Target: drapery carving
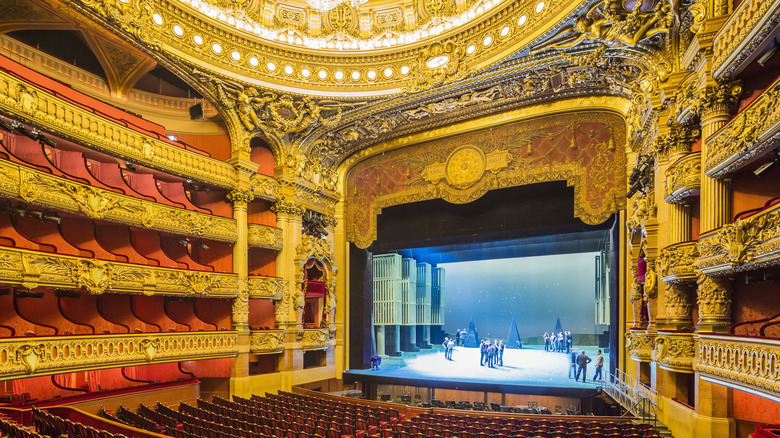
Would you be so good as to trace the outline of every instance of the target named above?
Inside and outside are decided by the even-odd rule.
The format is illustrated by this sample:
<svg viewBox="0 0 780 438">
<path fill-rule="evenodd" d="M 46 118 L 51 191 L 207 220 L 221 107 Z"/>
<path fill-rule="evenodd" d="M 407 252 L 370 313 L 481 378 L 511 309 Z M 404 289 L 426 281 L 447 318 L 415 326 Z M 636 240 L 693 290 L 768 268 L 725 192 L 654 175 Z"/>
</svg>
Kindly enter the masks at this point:
<svg viewBox="0 0 780 438">
<path fill-rule="evenodd" d="M 347 201 L 350 206 L 347 219 L 347 237 L 361 247 L 367 247 L 376 237 L 376 217 L 385 207 L 418 201 L 441 198 L 454 203 L 466 203 L 477 199 L 489 190 L 540 182 L 565 180 L 575 188 L 574 214 L 587 223 L 596 224 L 605 221 L 611 213 L 624 206 L 625 162 L 623 147 L 625 143 L 625 122 L 618 116 L 603 112 L 545 117 L 433 141 L 372 157 L 355 165 L 347 174 Z M 430 168 L 439 163 L 441 168 Z"/>
</svg>

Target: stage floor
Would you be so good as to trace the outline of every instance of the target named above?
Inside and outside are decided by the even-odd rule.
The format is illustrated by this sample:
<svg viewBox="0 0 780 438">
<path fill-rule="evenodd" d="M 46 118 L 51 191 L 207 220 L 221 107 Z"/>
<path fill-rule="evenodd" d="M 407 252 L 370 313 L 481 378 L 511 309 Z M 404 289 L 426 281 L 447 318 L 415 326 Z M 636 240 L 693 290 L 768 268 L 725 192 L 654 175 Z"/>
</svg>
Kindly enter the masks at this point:
<svg viewBox="0 0 780 438">
<path fill-rule="evenodd" d="M 394 383 L 401 384 L 471 390 L 558 395 L 577 393 L 581 395 L 593 392 L 601 386 L 601 382 L 592 380 L 595 371 L 596 347 L 578 347 L 577 351 L 586 350 L 586 354 L 594 361 L 587 367 L 586 382 L 578 381 L 568 377 L 571 359 L 569 354 L 544 351 L 543 346 L 528 346 L 521 349 L 505 349 L 503 360 L 505 366 L 492 368 L 480 365 L 480 352 L 478 348 L 455 347 L 452 356 L 452 361 L 445 359 L 443 348 L 439 345 L 430 350 L 422 350 L 417 353 L 404 352 L 401 357 L 383 357 L 380 370 L 350 370 L 346 372 L 350 379 L 369 381 L 382 384 Z M 608 354 L 604 354 L 604 372 L 608 370 L 609 358 Z"/>
</svg>

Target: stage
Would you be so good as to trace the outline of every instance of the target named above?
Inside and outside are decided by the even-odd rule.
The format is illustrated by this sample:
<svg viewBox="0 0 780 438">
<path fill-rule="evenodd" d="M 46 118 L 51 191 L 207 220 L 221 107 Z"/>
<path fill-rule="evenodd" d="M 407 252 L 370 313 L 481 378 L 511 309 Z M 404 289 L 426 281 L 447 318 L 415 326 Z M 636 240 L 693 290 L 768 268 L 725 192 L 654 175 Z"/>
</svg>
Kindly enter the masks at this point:
<svg viewBox="0 0 780 438">
<path fill-rule="evenodd" d="M 594 395 L 602 382 L 592 381 L 595 371 L 596 347 L 576 347 L 578 352 L 584 349 L 593 362 L 587 367 L 586 382 L 576 381 L 568 376 L 571 359 L 571 354 L 544 351 L 543 346 L 532 346 L 521 349 L 505 349 L 503 358 L 504 366 L 492 368 L 480 365 L 480 352 L 478 348 L 453 347 L 452 361 L 445 359 L 442 346 L 436 346 L 432 349 L 413 353 L 404 352 L 401 357 L 383 357 L 380 370 L 349 370 L 344 373 L 345 384 L 357 381 L 376 384 L 390 384 L 489 392 L 559 396 L 567 396 L 580 398 Z M 605 353 L 603 375 L 608 372 L 609 356 Z"/>
</svg>

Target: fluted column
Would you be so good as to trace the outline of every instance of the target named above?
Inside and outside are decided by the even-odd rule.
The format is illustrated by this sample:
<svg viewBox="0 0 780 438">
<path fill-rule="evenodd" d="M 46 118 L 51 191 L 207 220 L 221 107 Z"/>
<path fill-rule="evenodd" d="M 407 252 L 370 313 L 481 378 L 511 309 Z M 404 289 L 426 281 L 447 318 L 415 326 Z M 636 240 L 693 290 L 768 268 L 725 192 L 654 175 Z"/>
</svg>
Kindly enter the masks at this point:
<svg viewBox="0 0 780 438">
<path fill-rule="evenodd" d="M 249 189 L 235 189 L 228 193 L 227 197 L 233 204 L 233 216 L 236 221 L 237 239 L 233 249 L 233 270 L 238 276 L 238 282 L 239 288 L 237 297 L 234 301 L 232 311 L 232 325 L 234 330 L 243 331 L 248 331 L 248 286 L 247 282 L 248 274 L 248 220 L 247 211 L 248 203 L 255 198 L 253 194 Z"/>
<path fill-rule="evenodd" d="M 299 268 L 295 263 L 297 247 L 302 243 L 302 217 L 305 212 L 305 208 L 299 204 L 282 199 L 272 206 L 272 210 L 277 216 L 277 226 L 282 230 L 283 240 L 283 246 L 276 259 L 276 275 L 284 279 L 286 283 L 285 291 L 281 300 L 276 303 L 275 315 L 277 327 L 290 330 L 297 329 L 301 321 L 299 308 L 302 310 L 304 297 L 298 280 L 299 274 Z"/>
<path fill-rule="evenodd" d="M 689 241 L 691 240 L 691 215 L 689 206 L 678 204 L 671 204 L 669 207 L 669 240 L 671 244 Z"/>
</svg>

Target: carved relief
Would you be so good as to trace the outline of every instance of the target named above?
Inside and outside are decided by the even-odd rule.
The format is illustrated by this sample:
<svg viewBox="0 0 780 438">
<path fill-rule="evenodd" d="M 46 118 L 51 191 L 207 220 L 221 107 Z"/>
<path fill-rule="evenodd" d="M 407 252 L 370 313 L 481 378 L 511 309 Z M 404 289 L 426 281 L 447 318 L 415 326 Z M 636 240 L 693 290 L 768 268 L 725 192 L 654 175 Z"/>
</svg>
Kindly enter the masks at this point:
<svg viewBox="0 0 780 438">
<path fill-rule="evenodd" d="M 277 330 L 269 331 L 250 331 L 250 354 L 261 354 L 278 353 L 283 351 L 285 347 L 283 330 Z"/>
<path fill-rule="evenodd" d="M 645 194 L 641 193 L 630 200 L 629 215 L 626 221 L 626 226 L 630 234 L 641 230 L 649 220 L 656 218 L 657 206 L 655 202 L 654 191 L 649 191 Z"/>
<path fill-rule="evenodd" d="M 659 332 L 657 336 L 654 340 L 654 347 L 652 358 L 658 363 L 661 368 L 679 372 L 693 372 L 693 363 L 695 356 L 695 343 L 692 333 L 666 332 Z"/>
<path fill-rule="evenodd" d="M 657 261 L 661 278 L 664 283 L 669 284 L 694 281 L 696 277 L 694 270 L 694 263 L 698 260 L 699 254 L 697 247 L 697 242 L 683 242 L 683 243 L 672 245 L 662 249 Z"/>
<path fill-rule="evenodd" d="M 711 278 L 699 272 L 697 279 L 697 296 L 699 323 L 700 330 L 705 331 L 727 327 L 731 324 L 731 319 L 732 289 L 730 280 L 721 278 Z"/>
<path fill-rule="evenodd" d="M 701 173 L 701 152 L 696 152 L 687 155 L 673 163 L 666 171 L 665 176 L 665 201 L 668 203 L 680 203 L 690 196 L 694 196 L 699 192 Z"/>
<path fill-rule="evenodd" d="M 713 45 L 713 76 L 717 79 L 729 79 L 738 68 L 749 58 L 754 55 L 756 50 L 766 39 L 780 22 L 780 5 L 774 2 L 766 2 L 759 0 L 748 0 L 740 3 L 714 38 Z M 726 11 L 718 15 L 726 15 Z"/>
<path fill-rule="evenodd" d="M 282 229 L 258 224 L 249 224 L 248 229 L 248 244 L 252 247 L 258 247 L 276 250 L 281 250 L 283 246 L 283 234 Z"/>
<path fill-rule="evenodd" d="M 643 362 L 647 362 L 651 361 L 652 351 L 653 351 L 652 344 L 652 340 L 648 333 L 642 330 L 630 330 L 625 333 L 626 339 L 626 348 L 633 359 Z"/>
<path fill-rule="evenodd" d="M 152 294 L 157 293 L 169 295 L 203 295 L 215 297 L 235 297 L 237 275 L 219 273 L 195 272 L 105 261 L 44 253 L 34 251 L 8 248 L 0 248 L 0 281 L 9 284 L 20 284 L 29 288 L 46 287 L 82 289 L 94 294 L 99 294 L 109 291 L 115 292 Z"/>
<path fill-rule="evenodd" d="M 249 299 L 262 299 L 281 300 L 286 288 L 286 281 L 278 277 L 249 276 L 248 281 Z"/>
<path fill-rule="evenodd" d="M 279 183 L 273 178 L 265 175 L 255 174 L 250 179 L 251 189 L 255 196 L 266 200 L 275 201 L 279 199 L 280 193 Z"/>
<path fill-rule="evenodd" d="M 780 393 L 780 369 L 777 365 L 780 360 L 780 346 L 773 340 L 699 334 L 697 359 L 693 369 L 704 376 L 735 383 L 749 389 L 756 389 L 773 393 Z"/>
<path fill-rule="evenodd" d="M 665 305 L 666 309 L 666 321 L 672 324 L 677 324 L 679 329 L 684 330 L 693 329 L 692 315 L 693 301 L 691 297 L 692 293 L 689 286 L 682 284 L 669 284 L 665 289 L 665 293 L 666 301 Z"/>
<path fill-rule="evenodd" d="M 328 348 L 330 344 L 329 341 L 329 335 L 330 333 L 329 329 L 305 329 L 301 341 L 301 348 L 305 351 L 324 349 Z"/>
<path fill-rule="evenodd" d="M 286 199 L 282 198 L 271 206 L 271 211 L 279 215 L 283 215 L 297 217 L 302 217 L 306 210 L 306 208 L 298 203 L 285 200 Z"/>
<path fill-rule="evenodd" d="M 230 165 L 143 134 L 58 98 L 43 90 L 34 90 L 20 79 L 4 72 L 0 72 L 0 107 L 7 115 L 26 121 L 42 130 L 60 133 L 64 136 L 88 147 L 139 162 L 149 167 L 180 175 L 185 175 L 221 187 L 228 187 L 233 184 L 234 170 Z"/>
<path fill-rule="evenodd" d="M 232 357 L 237 354 L 237 339 L 236 332 L 197 332 L 177 333 L 107 334 L 99 336 L 66 336 L 27 338 L 6 338 L 0 341 L 0 379 L 9 379 L 101 369 L 140 365 L 152 363 L 163 363 L 192 360 Z"/>
<path fill-rule="evenodd" d="M 32 203 L 87 216 L 93 219 L 103 219 L 138 226 L 223 241 L 236 241 L 236 220 L 169 206 L 85 185 L 6 161 L 0 161 L 0 194 Z"/>
</svg>

